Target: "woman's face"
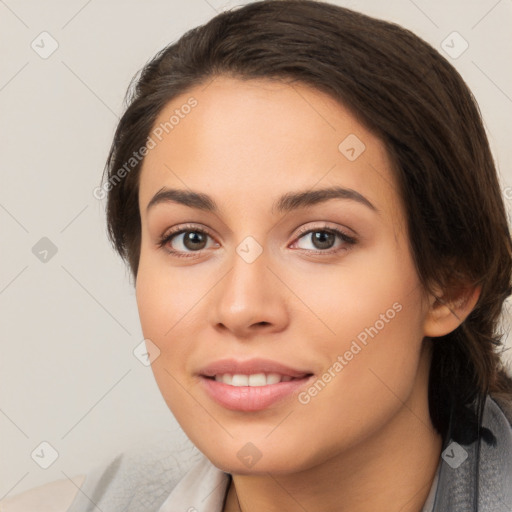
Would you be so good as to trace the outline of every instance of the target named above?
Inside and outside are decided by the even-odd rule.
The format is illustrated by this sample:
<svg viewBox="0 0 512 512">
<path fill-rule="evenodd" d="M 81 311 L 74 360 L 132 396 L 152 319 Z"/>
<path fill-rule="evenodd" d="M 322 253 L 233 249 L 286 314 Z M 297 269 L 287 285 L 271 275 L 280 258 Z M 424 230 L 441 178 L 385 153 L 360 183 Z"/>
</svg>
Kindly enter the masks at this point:
<svg viewBox="0 0 512 512">
<path fill-rule="evenodd" d="M 218 77 L 214 81 L 191 90 L 170 102 L 157 118 L 140 177 L 141 247 L 136 293 L 143 333 L 161 352 L 151 365 L 164 399 L 189 438 L 217 467 L 237 473 L 290 472 L 306 469 L 366 443 L 394 423 L 429 417 L 426 407 L 429 354 L 422 343 L 428 309 L 411 256 L 400 198 L 384 144 L 332 98 L 308 86 Z"/>
</svg>

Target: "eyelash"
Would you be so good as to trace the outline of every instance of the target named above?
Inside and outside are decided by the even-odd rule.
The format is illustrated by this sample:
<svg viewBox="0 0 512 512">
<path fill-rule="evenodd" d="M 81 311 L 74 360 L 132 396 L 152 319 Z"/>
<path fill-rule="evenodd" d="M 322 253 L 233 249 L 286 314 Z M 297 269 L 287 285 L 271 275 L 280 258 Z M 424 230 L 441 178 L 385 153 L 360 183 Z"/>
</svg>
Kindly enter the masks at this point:
<svg viewBox="0 0 512 512">
<path fill-rule="evenodd" d="M 167 252 L 176 257 L 193 258 L 199 256 L 202 251 L 194 251 L 191 253 L 184 253 L 165 247 L 175 237 L 183 233 L 192 232 L 204 234 L 211 238 L 215 238 L 206 230 L 193 225 L 185 225 L 162 236 L 157 244 L 159 248 L 164 248 Z M 325 232 L 336 235 L 346 244 L 350 245 L 354 245 L 358 242 L 356 238 L 348 235 L 341 230 L 324 225 L 324 226 L 312 228 L 302 228 L 299 232 L 295 241 L 310 233 Z M 315 254 L 331 255 L 347 249 L 345 246 L 334 250 L 305 250 L 311 254 Z"/>
</svg>

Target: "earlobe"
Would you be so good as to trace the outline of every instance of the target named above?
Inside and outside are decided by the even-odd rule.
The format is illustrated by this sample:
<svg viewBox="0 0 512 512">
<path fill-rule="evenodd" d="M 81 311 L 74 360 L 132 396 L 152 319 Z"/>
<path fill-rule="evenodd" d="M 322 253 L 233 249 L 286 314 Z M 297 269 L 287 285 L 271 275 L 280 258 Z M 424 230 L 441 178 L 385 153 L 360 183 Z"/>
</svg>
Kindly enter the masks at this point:
<svg viewBox="0 0 512 512">
<path fill-rule="evenodd" d="M 453 331 L 464 321 L 474 308 L 477 302 L 481 292 L 481 287 L 478 286 L 470 289 L 466 289 L 462 292 L 454 299 L 450 301 L 446 301 L 441 297 L 431 295 L 430 308 L 425 318 L 424 329 L 424 336 L 429 337 L 439 337 L 448 334 Z"/>
</svg>

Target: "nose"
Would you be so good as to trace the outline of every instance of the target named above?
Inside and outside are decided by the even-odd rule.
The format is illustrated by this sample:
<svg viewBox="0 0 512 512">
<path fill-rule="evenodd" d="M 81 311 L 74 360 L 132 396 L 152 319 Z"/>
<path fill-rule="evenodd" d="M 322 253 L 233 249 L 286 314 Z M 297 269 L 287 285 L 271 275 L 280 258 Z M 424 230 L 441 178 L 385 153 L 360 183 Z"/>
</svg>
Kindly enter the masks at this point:
<svg viewBox="0 0 512 512">
<path fill-rule="evenodd" d="M 216 330 L 229 332 L 237 338 L 244 339 L 264 333 L 276 333 L 285 329 L 289 321 L 287 306 L 291 293 L 283 282 L 283 277 L 269 266 L 269 261 L 264 251 L 255 261 L 249 262 L 235 252 L 232 266 L 216 286 L 210 298 L 212 306 L 210 310 L 211 323 Z"/>
</svg>

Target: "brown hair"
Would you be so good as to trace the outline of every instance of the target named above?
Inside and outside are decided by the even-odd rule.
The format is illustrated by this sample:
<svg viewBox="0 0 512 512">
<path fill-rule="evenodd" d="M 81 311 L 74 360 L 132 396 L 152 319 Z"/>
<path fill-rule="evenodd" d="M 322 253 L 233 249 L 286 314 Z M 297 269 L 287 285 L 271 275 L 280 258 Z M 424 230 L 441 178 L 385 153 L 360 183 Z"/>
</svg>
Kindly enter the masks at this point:
<svg viewBox="0 0 512 512">
<path fill-rule="evenodd" d="M 449 434 L 458 442 L 467 443 L 477 438 L 484 400 L 488 393 L 508 398 L 512 397 L 512 380 L 506 374 L 498 351 L 502 334 L 497 333 L 503 302 L 511 292 L 511 240 L 497 174 L 477 104 L 462 78 L 452 65 L 426 42 L 402 27 L 324 2 L 308 0 L 268 0 L 251 3 L 243 7 L 219 14 L 204 25 L 193 29 L 158 53 L 140 72 L 127 96 L 128 106 L 118 125 L 106 166 L 106 179 L 110 182 L 107 209 L 109 235 L 116 249 L 129 264 L 136 279 L 140 250 L 140 216 L 138 206 L 138 185 L 140 162 L 117 184 L 111 181 L 133 153 L 145 144 L 158 114 L 169 101 L 193 87 L 222 74 L 244 79 L 263 78 L 293 81 L 310 85 L 328 94 L 352 110 L 364 124 L 383 140 L 391 156 L 407 218 L 409 238 L 416 267 L 425 290 L 431 290 L 434 283 L 442 285 L 444 302 L 454 298 L 466 286 L 481 285 L 481 294 L 475 307 L 466 320 L 450 334 L 433 340 L 433 354 L 429 386 L 429 408 L 434 427 L 443 435 Z"/>
</svg>

